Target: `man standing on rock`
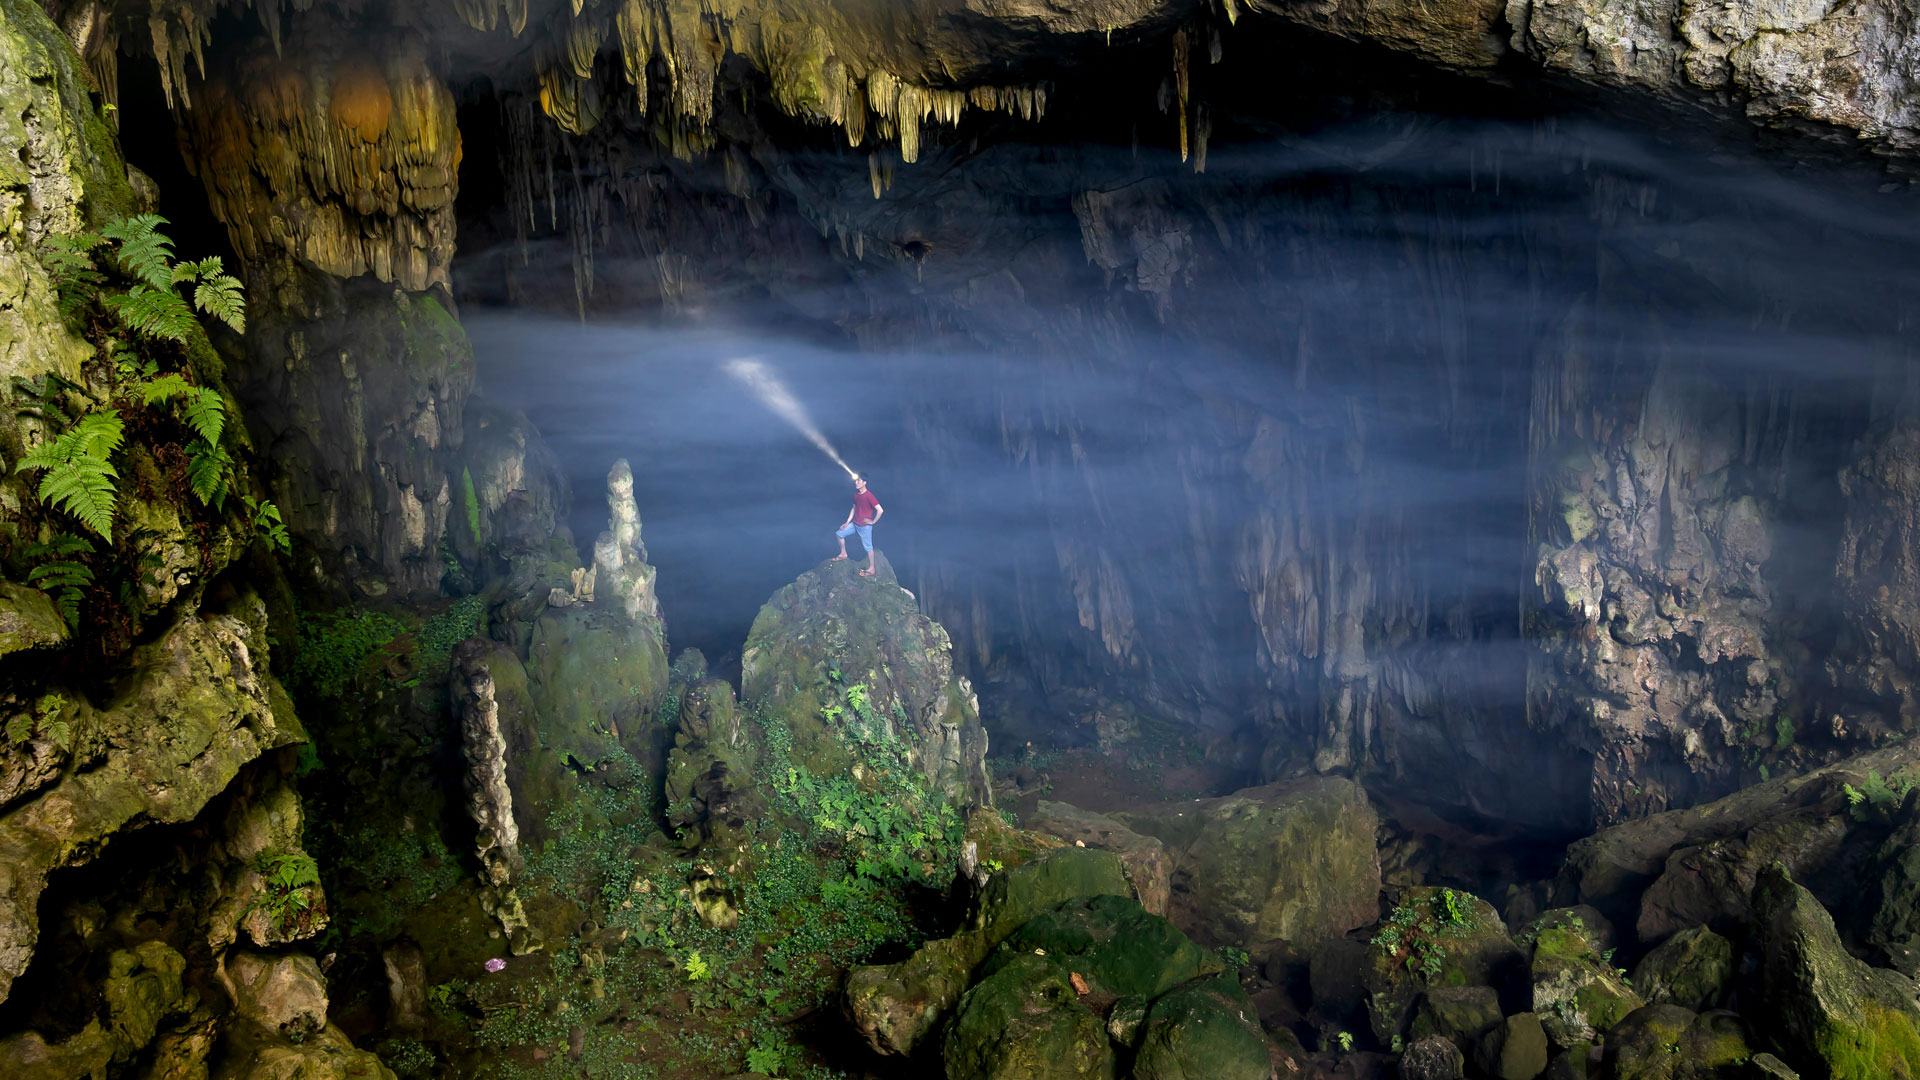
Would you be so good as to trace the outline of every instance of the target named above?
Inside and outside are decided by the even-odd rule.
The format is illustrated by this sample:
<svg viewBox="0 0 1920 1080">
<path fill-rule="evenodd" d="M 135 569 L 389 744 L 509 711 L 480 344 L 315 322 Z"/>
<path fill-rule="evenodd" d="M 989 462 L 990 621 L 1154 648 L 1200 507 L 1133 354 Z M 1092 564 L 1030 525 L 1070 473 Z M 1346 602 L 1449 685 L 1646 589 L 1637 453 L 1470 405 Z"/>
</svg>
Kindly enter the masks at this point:
<svg viewBox="0 0 1920 1080">
<path fill-rule="evenodd" d="M 868 488 L 864 478 L 855 475 L 853 481 L 856 492 L 847 520 L 836 532 L 840 547 L 839 554 L 831 561 L 841 561 L 847 559 L 846 538 L 857 532 L 868 557 L 868 567 L 860 572 L 860 577 L 872 576 L 875 572 L 874 547 L 872 537 L 872 528 L 884 513 L 884 509 Z"/>
</svg>

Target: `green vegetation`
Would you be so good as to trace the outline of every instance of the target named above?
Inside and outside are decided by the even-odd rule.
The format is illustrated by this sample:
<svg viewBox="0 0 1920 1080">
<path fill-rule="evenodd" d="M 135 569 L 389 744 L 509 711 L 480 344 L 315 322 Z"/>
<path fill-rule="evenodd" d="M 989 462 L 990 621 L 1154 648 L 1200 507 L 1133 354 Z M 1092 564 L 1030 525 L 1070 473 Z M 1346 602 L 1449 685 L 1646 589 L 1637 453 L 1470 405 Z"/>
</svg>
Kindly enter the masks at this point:
<svg viewBox="0 0 1920 1080">
<path fill-rule="evenodd" d="M 1853 818 L 1864 823 L 1877 817 L 1882 819 L 1889 818 L 1911 790 L 1920 785 L 1920 779 L 1908 767 L 1903 767 L 1884 780 L 1875 770 L 1869 769 L 1861 787 L 1857 788 L 1850 784 L 1842 784 Z"/>
<path fill-rule="evenodd" d="M 327 698 L 340 698 L 367 657 L 406 631 L 405 625 L 391 616 L 375 611 L 349 611 L 334 613 L 299 612 L 299 641 L 290 671 L 290 683 L 300 691 Z"/>
<path fill-rule="evenodd" d="M 484 599 L 477 595 L 459 599 L 445 612 L 425 622 L 415 634 L 415 659 L 418 675 L 403 685 L 416 686 L 423 679 L 437 682 L 445 680 L 449 669 L 451 652 L 458 644 L 477 634 L 484 634 L 486 609 Z"/>
<path fill-rule="evenodd" d="M 314 910 L 316 902 L 314 891 L 320 884 L 318 864 L 305 851 L 263 853 L 257 867 L 264 879 L 262 892 L 256 903 L 267 912 L 276 928 L 284 932 L 297 926 Z"/>
<path fill-rule="evenodd" d="M 93 553 L 92 544 L 83 538 L 60 532 L 44 542 L 27 545 L 24 556 L 36 564 L 27 576 L 28 583 L 48 593 L 70 628 L 78 630 L 80 602 L 83 598 L 83 589 L 95 583 L 93 571 L 83 563 L 75 561 L 75 557 Z"/>
<path fill-rule="evenodd" d="M 480 542 L 480 509 L 470 468 L 463 468 L 462 472 L 461 487 L 462 503 L 471 538 L 477 546 Z"/>
<path fill-rule="evenodd" d="M 69 703 L 67 698 L 57 693 L 51 693 L 40 696 L 29 712 L 13 717 L 5 726 L 6 742 L 15 745 L 22 744 L 37 736 L 46 737 L 63 751 L 71 751 L 72 732 L 70 724 L 60 717 Z"/>
<path fill-rule="evenodd" d="M 1408 900 L 1396 905 L 1383 926 L 1370 942 L 1390 966 L 1405 963 L 1408 969 L 1431 979 L 1437 978 L 1446 965 L 1448 939 L 1459 939 L 1479 928 L 1479 921 L 1472 908 L 1469 895 L 1444 887 L 1424 898 Z"/>
<path fill-rule="evenodd" d="M 243 495 L 243 501 L 258 538 L 265 541 L 271 549 L 284 556 L 290 554 L 290 537 L 279 510 L 271 501 L 259 501 L 248 495 Z"/>
<path fill-rule="evenodd" d="M 141 335 L 185 344 L 197 324 L 191 308 L 177 293 L 176 286 L 193 285 L 193 305 L 239 332 L 244 332 L 244 301 L 240 281 L 225 273 L 218 255 L 194 262 L 173 263 L 172 241 L 157 230 L 167 221 L 156 214 L 144 214 L 111 222 L 98 233 L 84 232 L 47 239 L 40 256 L 59 293 L 63 315 L 73 322 L 81 318 L 107 279 L 94 262 L 93 252 L 113 244 L 113 261 L 122 273 L 134 280 L 125 291 L 102 296 L 103 305 L 124 324 Z"/>
<path fill-rule="evenodd" d="M 104 539 L 112 540 L 112 522 L 116 505 L 118 472 L 109 460 L 123 445 L 125 426 L 116 409 L 82 415 L 62 433 L 32 449 L 17 462 L 14 472 L 42 471 L 35 496 L 43 503 L 64 512 Z"/>
</svg>

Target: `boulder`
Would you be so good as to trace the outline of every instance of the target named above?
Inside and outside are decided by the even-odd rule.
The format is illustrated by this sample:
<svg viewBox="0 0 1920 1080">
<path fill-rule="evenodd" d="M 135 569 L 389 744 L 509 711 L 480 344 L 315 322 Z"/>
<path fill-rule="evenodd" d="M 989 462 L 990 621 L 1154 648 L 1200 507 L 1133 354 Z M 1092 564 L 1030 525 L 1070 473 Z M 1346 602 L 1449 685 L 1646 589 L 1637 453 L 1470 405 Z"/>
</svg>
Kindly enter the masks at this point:
<svg viewBox="0 0 1920 1080">
<path fill-rule="evenodd" d="M 164 1018 L 180 1010 L 185 992 L 181 980 L 187 963 L 181 954 L 161 941 L 151 941 L 111 953 L 108 963 L 108 977 L 101 991 L 110 1017 L 109 1031 L 122 1047 L 129 1049 L 143 1048 L 152 1042 Z"/>
<path fill-rule="evenodd" d="M 939 624 L 919 611 L 914 595 L 901 587 L 884 555 L 876 554 L 876 575 L 860 578 L 853 560 L 823 563 L 776 592 L 757 614 L 742 654 L 742 699 L 785 720 L 792 730 L 792 759 L 818 776 L 844 772 L 853 764 L 848 741 L 883 735 L 900 741 L 910 762 L 934 790 L 960 805 L 991 805 L 985 761 L 987 739 L 979 721 L 977 701 L 968 681 L 954 672 L 949 635 Z M 867 708 L 853 708 L 848 690 L 860 686 Z M 874 733 L 850 730 L 853 726 L 879 728 Z"/>
<path fill-rule="evenodd" d="M 1461 1051 L 1452 1041 L 1437 1035 L 1428 1035 L 1407 1045 L 1398 1065 L 1400 1080 L 1457 1080 L 1464 1075 L 1464 1059 Z"/>
<path fill-rule="evenodd" d="M 1481 1070 L 1498 1080 L 1533 1080 L 1547 1069 L 1549 1062 L 1548 1039 L 1538 1016 L 1532 1013 L 1520 1013 L 1506 1019 L 1488 1033 L 1477 1048 L 1476 1060 Z"/>
<path fill-rule="evenodd" d="M 1537 938 L 1541 930 L 1553 927 L 1572 928 L 1583 934 L 1594 947 L 1603 952 L 1612 949 L 1617 943 L 1615 930 L 1610 920 L 1597 909 L 1584 903 L 1545 910 L 1527 921 L 1513 937 L 1524 946 L 1530 946 Z"/>
<path fill-rule="evenodd" d="M 1080 1003 L 1066 971 L 1046 958 L 1029 953 L 1021 955 L 967 991 L 961 998 L 945 1040 L 943 1059 L 947 1080 L 1089 1080 L 1114 1076 L 1114 1059 L 1102 1021 Z"/>
<path fill-rule="evenodd" d="M 1549 928 L 1541 931 L 1535 945 L 1531 966 L 1533 1009 L 1553 1044 L 1563 1048 L 1594 1039 L 1644 1002 L 1624 978 L 1582 933 L 1569 929 Z"/>
<path fill-rule="evenodd" d="M 1254 1018 L 1254 1008 L 1234 977 L 1222 974 L 1191 982 L 1171 991 L 1152 1004 L 1132 1068 L 1135 1080 L 1268 1080 L 1272 1071 L 1270 1043 Z"/>
<path fill-rule="evenodd" d="M 398 1080 L 373 1052 L 354 1048 L 350 1040 L 339 1028 L 329 1025 L 293 1044 L 260 1045 L 248 1056 L 239 1058 L 240 1064 L 223 1069 L 221 1074 L 240 1080 Z"/>
<path fill-rule="evenodd" d="M 1038 951 L 1084 979 L 1092 993 L 1116 997 L 1137 996 L 1151 999 L 1184 982 L 1224 970 L 1218 957 L 1196 946 L 1166 919 L 1149 913 L 1136 901 L 1122 896 L 1104 895 L 1072 900 L 1023 924 L 1000 945 L 1000 952 L 988 960 L 984 972 L 991 973 L 1011 955 Z"/>
<path fill-rule="evenodd" d="M 1372 922 L 1377 917 L 1380 874 L 1374 839 L 1379 820 L 1358 783 L 1340 777 L 1315 776 L 1246 789 L 1227 796 L 1113 815 L 1135 831 L 1159 838 L 1173 860 L 1171 919 L 1204 946 L 1239 946 L 1255 956 L 1266 956 L 1283 941 L 1300 950 Z"/>
<path fill-rule="evenodd" d="M 1744 1024 L 1731 1012 L 1712 1012 L 1699 1015 L 1674 1005 L 1656 1004 L 1639 1008 L 1618 1023 L 1606 1041 L 1605 1062 L 1614 1080 L 1734 1080 L 1751 1075 L 1748 1066 L 1752 1055 Z"/>
<path fill-rule="evenodd" d="M 1834 862 L 1855 823 L 1849 815 L 1816 810 L 1758 824 L 1741 834 L 1675 850 L 1667 859 L 1663 871 L 1642 896 L 1635 932 L 1643 943 L 1658 942 L 1690 926 L 1744 924 L 1749 914 L 1749 901 L 1760 870 L 1775 862 L 1782 862 L 1794 873 L 1813 872 Z"/>
<path fill-rule="evenodd" d="M 1105 895 L 1131 897 L 1131 890 L 1119 861 L 1111 852 L 1059 847 L 1032 861 L 991 876 L 961 934 L 928 943 L 907 959 L 894 964 L 859 967 L 848 973 L 845 1004 L 855 1026 L 877 1053 L 906 1055 L 912 1052 L 962 996 L 974 968 L 1005 938 L 1037 915 L 1076 899 Z"/>
<path fill-rule="evenodd" d="M 650 615 L 631 617 L 617 605 L 597 603 L 544 611 L 535 622 L 526 660 L 527 685 L 538 716 L 543 743 L 572 769 L 604 774 L 611 782 L 625 784 L 633 767 L 623 756 L 639 763 L 643 773 L 632 782 L 649 782 L 664 760 L 665 726 L 657 714 L 669 685 L 662 624 Z"/>
<path fill-rule="evenodd" d="M 1752 1080 L 1800 1080 L 1800 1075 L 1773 1054 L 1763 1052 L 1755 1055 L 1749 1062 L 1748 1072 Z"/>
<path fill-rule="evenodd" d="M 69 628 L 50 598 L 39 590 L 9 582 L 0 582 L 0 657 L 21 651 L 54 647 L 64 644 L 69 636 Z"/>
<path fill-rule="evenodd" d="M 1887 966 L 1911 977 L 1920 976 L 1920 795 L 1909 795 L 1897 819 L 1896 829 L 1877 848 L 1865 871 L 1865 887 L 1862 903 L 1865 942 L 1876 950 Z"/>
<path fill-rule="evenodd" d="M 1136 833 L 1112 817 L 1080 809 L 1069 804 L 1042 800 L 1038 806 L 1038 813 L 1025 823 L 1032 828 L 1070 843 L 1080 842 L 1089 847 L 1112 851 L 1119 856 L 1139 896 L 1141 905 L 1151 914 L 1169 916 L 1171 861 L 1162 842 L 1157 838 Z"/>
<path fill-rule="evenodd" d="M 1810 892 L 1794 882 L 1783 865 L 1762 870 L 1752 899 L 1754 944 L 1761 957 L 1758 986 L 1760 1002 L 1753 1015 L 1786 1062 L 1807 1075 L 1842 1080 L 1911 1077 L 1920 1072 L 1920 1016 L 1914 981 L 1891 970 L 1872 968 L 1845 952 L 1830 915 Z"/>
<path fill-rule="evenodd" d="M 326 1026 L 328 1002 L 325 981 L 314 958 L 298 953 L 277 956 L 241 951 L 228 956 L 224 965 L 226 985 L 238 1017 L 266 1031 L 298 1041 Z"/>
<path fill-rule="evenodd" d="M 1136 996 L 1122 997 L 1112 1005 L 1107 1016 L 1107 1030 L 1110 1038 L 1116 1046 L 1129 1050 L 1135 1047 L 1146 1021 L 1150 1004 L 1146 998 Z"/>
<path fill-rule="evenodd" d="M 1733 948 L 1728 940 L 1704 927 L 1695 927 L 1676 934 L 1646 955 L 1634 969 L 1632 985 L 1649 1003 L 1674 1005 L 1696 1011 L 1702 1011 L 1718 1006 L 1733 974 Z"/>
<path fill-rule="evenodd" d="M 761 754 L 751 726 L 744 723 L 730 686 L 721 680 L 706 678 L 683 687 L 679 695 L 676 730 L 668 757 L 664 786 L 668 822 L 679 830 L 683 846 L 727 849 L 743 842 L 743 830 L 764 812 L 764 801 L 754 783 Z"/>
<path fill-rule="evenodd" d="M 1308 952 L 1309 980 L 1313 1010 L 1323 1019 L 1344 1026 L 1349 1026 L 1360 1019 L 1367 997 L 1366 978 L 1375 951 L 1366 941 L 1349 938 L 1332 938 L 1314 945 Z"/>
<path fill-rule="evenodd" d="M 1438 1035 L 1448 1040 L 1465 1052 L 1472 1050 L 1486 1034 L 1503 1022 L 1498 993 L 1488 986 L 1432 987 L 1421 997 L 1411 1026 L 1410 1037 L 1416 1041 L 1430 1035 Z"/>
<path fill-rule="evenodd" d="M 1370 945 L 1362 973 L 1369 1023 L 1381 1044 L 1407 1034 L 1416 1004 L 1428 990 L 1443 987 L 1491 987 L 1504 1005 L 1520 1006 L 1526 980 L 1526 957 L 1507 935 L 1504 923 L 1488 903 L 1466 892 L 1443 888 L 1419 887 L 1405 890 Z"/>
</svg>

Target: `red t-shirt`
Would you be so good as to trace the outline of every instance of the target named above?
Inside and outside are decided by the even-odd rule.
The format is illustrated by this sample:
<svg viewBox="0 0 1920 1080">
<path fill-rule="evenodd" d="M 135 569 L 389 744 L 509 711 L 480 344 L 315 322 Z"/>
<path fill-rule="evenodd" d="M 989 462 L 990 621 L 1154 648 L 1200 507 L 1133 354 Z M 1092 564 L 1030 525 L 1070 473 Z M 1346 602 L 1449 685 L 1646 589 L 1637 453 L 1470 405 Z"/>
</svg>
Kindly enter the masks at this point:
<svg viewBox="0 0 1920 1080">
<path fill-rule="evenodd" d="M 878 500 L 870 490 L 855 493 L 853 505 L 854 511 L 854 525 L 869 525 L 873 523 L 875 510 L 879 507 Z"/>
</svg>

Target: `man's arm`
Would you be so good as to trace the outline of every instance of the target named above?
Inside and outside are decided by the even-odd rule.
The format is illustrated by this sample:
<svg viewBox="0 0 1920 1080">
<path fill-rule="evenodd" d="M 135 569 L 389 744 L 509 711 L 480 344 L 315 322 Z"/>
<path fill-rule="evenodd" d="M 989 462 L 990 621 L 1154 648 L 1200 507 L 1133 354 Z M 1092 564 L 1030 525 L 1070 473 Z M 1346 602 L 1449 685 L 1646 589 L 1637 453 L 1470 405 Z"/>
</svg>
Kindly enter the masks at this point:
<svg viewBox="0 0 1920 1080">
<path fill-rule="evenodd" d="M 857 507 L 850 507 L 849 513 L 842 527 L 849 525 L 853 522 L 857 508 Z"/>
<path fill-rule="evenodd" d="M 884 507 L 876 501 L 874 505 L 874 515 L 871 524 L 877 524 L 884 513 Z"/>
</svg>

